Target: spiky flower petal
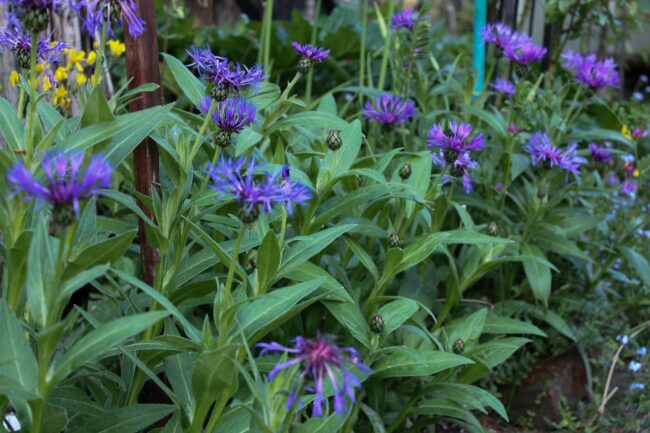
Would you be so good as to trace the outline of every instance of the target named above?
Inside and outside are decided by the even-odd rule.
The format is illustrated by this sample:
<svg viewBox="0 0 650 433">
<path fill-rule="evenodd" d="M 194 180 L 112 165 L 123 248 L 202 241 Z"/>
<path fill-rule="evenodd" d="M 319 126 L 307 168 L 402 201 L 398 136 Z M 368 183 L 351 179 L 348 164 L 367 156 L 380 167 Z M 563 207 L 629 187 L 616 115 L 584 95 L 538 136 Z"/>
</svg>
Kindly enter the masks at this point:
<svg viewBox="0 0 650 433">
<path fill-rule="evenodd" d="M 612 57 L 601 60 L 598 60 L 595 54 L 584 55 L 568 50 L 562 54 L 562 62 L 564 67 L 574 73 L 576 81 L 585 85 L 594 90 L 599 90 L 608 87 L 617 87 L 620 83 L 620 76 L 616 69 L 617 65 Z"/>
<path fill-rule="evenodd" d="M 510 97 L 514 95 L 516 90 L 515 85 L 511 81 L 506 79 L 498 78 L 491 85 L 492 88 L 498 92 Z"/>
<path fill-rule="evenodd" d="M 401 123 L 406 121 L 414 116 L 416 111 L 415 106 L 411 100 L 402 98 L 388 94 L 385 94 L 376 98 L 372 101 L 367 101 L 364 107 L 363 112 L 364 117 L 375 120 L 386 125 L 392 125 Z"/>
<path fill-rule="evenodd" d="M 4 53 L 9 52 L 14 53 L 20 67 L 24 69 L 28 69 L 30 65 L 31 41 L 31 35 L 24 31 L 22 25 L 14 13 L 8 13 L 5 17 L 6 25 L 0 32 L 0 47 Z M 67 45 L 63 42 L 53 42 L 50 37 L 42 37 L 38 40 L 37 49 L 37 63 L 52 63 L 60 60 Z"/>
<path fill-rule="evenodd" d="M 553 145 L 547 134 L 543 132 L 538 132 L 531 135 L 528 143 L 525 149 L 531 156 L 532 164 L 536 165 L 540 163 L 546 163 L 550 168 L 557 167 L 574 174 L 580 174 L 579 167 L 587 161 L 577 154 L 577 146 L 575 143 L 571 145 L 564 151 Z"/>
<path fill-rule="evenodd" d="M 130 37 L 137 38 L 145 31 L 145 23 L 139 15 L 139 10 L 134 0 L 69 0 L 70 7 L 77 12 L 82 22 L 82 27 L 89 35 L 94 37 L 96 33 L 101 32 L 105 22 L 107 22 L 109 34 L 113 36 L 112 23 L 115 22 L 121 29 L 125 24 Z"/>
</svg>

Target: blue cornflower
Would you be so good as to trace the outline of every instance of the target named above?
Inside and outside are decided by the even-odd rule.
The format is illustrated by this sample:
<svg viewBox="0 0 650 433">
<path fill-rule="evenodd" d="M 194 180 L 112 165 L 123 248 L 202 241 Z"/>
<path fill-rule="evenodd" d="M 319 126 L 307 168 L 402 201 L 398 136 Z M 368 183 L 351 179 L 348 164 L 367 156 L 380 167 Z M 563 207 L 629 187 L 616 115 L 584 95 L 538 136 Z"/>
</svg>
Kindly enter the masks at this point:
<svg viewBox="0 0 650 433">
<path fill-rule="evenodd" d="M 635 353 L 639 356 L 641 357 L 645 357 L 647 355 L 648 351 L 647 347 L 643 346 L 637 349 Z"/>
<path fill-rule="evenodd" d="M 514 95 L 516 91 L 515 85 L 510 81 L 506 79 L 498 78 L 491 84 L 492 88 L 498 92 L 506 95 L 510 97 Z"/>
<path fill-rule="evenodd" d="M 231 62 L 226 58 L 218 56 L 212 53 L 209 47 L 203 48 L 193 47 L 186 51 L 193 61 L 189 66 L 194 67 L 204 80 L 208 81 L 208 86 L 207 91 L 209 96 L 219 101 L 226 99 L 230 95 L 236 95 L 240 93 L 242 89 L 249 87 L 256 91 L 264 77 L 263 69 L 257 65 L 250 68 L 235 62 Z"/>
<path fill-rule="evenodd" d="M 468 193 L 472 191 L 472 179 L 469 171 L 479 166 L 476 161 L 472 160 L 468 151 L 463 151 L 458 153 L 454 160 L 450 162 L 450 172 L 451 176 L 461 179 L 465 191 Z M 432 155 L 432 160 L 434 164 L 444 167 L 448 164 L 445 159 L 445 152 L 441 148 L 438 154 L 434 153 Z M 452 179 L 452 177 L 445 175 L 440 182 L 443 184 L 449 183 Z"/>
<path fill-rule="evenodd" d="M 608 164 L 613 163 L 614 159 L 609 149 L 605 147 L 600 147 L 594 143 L 590 143 L 589 146 L 590 153 L 594 161 L 599 164 Z"/>
<path fill-rule="evenodd" d="M 21 24 L 16 15 L 12 13 L 8 13 L 5 17 L 6 23 L 5 27 L 0 32 L 0 47 L 3 52 L 13 52 L 18 63 L 21 68 L 26 69 L 30 68 L 31 48 L 31 35 L 25 32 Z M 53 42 L 50 37 L 43 37 L 38 40 L 37 49 L 37 63 L 52 63 L 61 59 L 64 49 L 67 45 L 63 42 Z"/>
<path fill-rule="evenodd" d="M 472 126 L 467 123 L 463 123 L 451 122 L 449 127 L 450 133 L 446 134 L 440 124 L 434 125 L 428 132 L 427 146 L 441 149 L 442 156 L 445 162 L 452 165 L 460 155 L 472 150 L 477 151 L 482 150 L 485 144 L 483 135 L 482 133 L 472 134 Z M 468 159 L 470 155 L 466 155 Z"/>
<path fill-rule="evenodd" d="M 640 390 L 644 390 L 645 388 L 645 384 L 638 382 L 634 382 L 630 384 L 629 388 L 631 391 Z"/>
<path fill-rule="evenodd" d="M 347 399 L 351 403 L 355 403 L 355 389 L 361 387 L 360 379 L 351 372 L 349 367 L 354 366 L 360 372 L 367 372 L 371 370 L 362 363 L 356 350 L 352 347 L 340 348 L 331 339 L 317 334 L 315 339 L 310 340 L 303 337 L 296 337 L 293 341 L 294 347 L 287 347 L 275 342 L 258 344 L 262 349 L 260 355 L 271 353 L 286 353 L 290 359 L 275 366 L 268 375 L 269 380 L 273 380 L 283 369 L 299 364 L 303 367 L 299 377 L 299 384 L 295 385 L 287 401 L 287 407 L 291 408 L 298 398 L 299 390 L 306 381 L 313 381 L 313 386 L 304 386 L 305 390 L 314 392 L 312 416 L 323 416 L 324 390 L 324 383 L 328 379 L 334 392 L 334 411 L 342 415 L 347 409 Z"/>
<path fill-rule="evenodd" d="M 506 46 L 503 52 L 505 57 L 521 65 L 528 65 L 539 60 L 546 55 L 547 49 L 532 42 L 532 41 L 529 41 L 518 44 L 513 44 Z"/>
<path fill-rule="evenodd" d="M 216 139 L 217 144 L 222 147 L 227 147 L 231 141 L 232 133 L 239 133 L 247 126 L 254 123 L 257 110 L 253 103 L 241 97 L 234 97 L 218 102 L 211 117 L 220 129 Z M 200 109 L 207 113 L 211 104 L 211 98 L 205 97 L 202 102 Z"/>
<path fill-rule="evenodd" d="M 109 163 L 105 161 L 103 156 L 99 154 L 92 156 L 85 169 L 82 169 L 85 157 L 84 152 L 46 152 L 41 161 L 41 168 L 45 176 L 45 179 L 37 179 L 29 171 L 22 162 L 17 162 L 7 175 L 8 182 L 15 193 L 21 193 L 25 200 L 40 200 L 48 202 L 53 206 L 55 215 L 62 215 L 69 214 L 70 207 L 78 217 L 79 213 L 79 202 L 99 194 L 99 190 L 110 186 L 113 170 Z"/>
<path fill-rule="evenodd" d="M 314 62 L 321 62 L 330 55 L 330 49 L 325 49 L 307 44 L 301 44 L 295 41 L 291 43 L 291 45 L 296 53 L 301 56 L 297 69 L 300 74 L 307 74 L 310 70 Z"/>
<path fill-rule="evenodd" d="M 499 54 L 509 48 L 523 44 L 532 42 L 530 37 L 514 30 L 508 26 L 502 23 L 498 23 L 494 24 L 487 24 L 482 30 L 482 37 L 485 43 L 493 44 L 500 50 Z"/>
<path fill-rule="evenodd" d="M 629 342 L 630 341 L 629 336 L 625 335 L 620 335 L 616 337 L 616 341 L 623 345 L 627 345 Z"/>
<path fill-rule="evenodd" d="M 638 372 L 642 368 L 642 364 L 640 362 L 636 361 L 630 361 L 628 365 L 628 370 L 634 372 Z"/>
<path fill-rule="evenodd" d="M 260 212 L 270 212 L 274 206 L 278 204 L 284 206 L 290 215 L 295 204 L 303 204 L 310 199 L 311 194 L 307 187 L 290 179 L 288 170 L 283 170 L 272 173 L 265 172 L 256 179 L 255 173 L 263 166 L 255 164 L 254 159 L 243 157 L 237 160 L 223 158 L 215 165 L 210 165 L 207 171 L 212 180 L 211 188 L 225 195 L 232 196 L 240 207 L 240 216 L 243 222 L 252 224 L 258 217 Z"/>
<path fill-rule="evenodd" d="M 602 60 L 598 60 L 595 54 L 584 55 L 568 50 L 562 54 L 563 66 L 574 73 L 576 81 L 585 85 L 595 91 L 607 87 L 617 87 L 620 83 L 620 78 L 619 74 L 616 70 L 617 65 L 612 57 Z"/>
<path fill-rule="evenodd" d="M 388 94 L 385 94 L 376 98 L 372 101 L 367 101 L 364 107 L 363 112 L 364 117 L 375 120 L 386 125 L 392 125 L 402 123 L 415 116 L 416 111 L 415 106 L 411 100 L 402 98 Z"/>
<path fill-rule="evenodd" d="M 577 146 L 575 143 L 571 145 L 564 151 L 552 145 L 550 139 L 546 133 L 542 132 L 537 132 L 530 136 L 528 145 L 524 149 L 530 154 L 533 165 L 536 165 L 543 161 L 551 168 L 556 166 L 573 174 L 580 174 L 579 168 L 581 164 L 586 163 L 585 159 L 577 154 Z"/>
<path fill-rule="evenodd" d="M 145 23 L 139 15 L 139 11 L 136 3 L 132 0 L 69 0 L 70 7 L 77 12 L 82 23 L 82 28 L 91 36 L 95 36 L 96 32 L 101 32 L 103 25 L 108 17 L 108 31 L 110 35 L 114 35 L 111 24 L 115 22 L 121 29 L 126 21 L 127 31 L 132 38 L 137 38 L 145 31 Z"/>
<path fill-rule="evenodd" d="M 401 29 L 405 29 L 409 31 L 412 31 L 414 27 L 414 23 L 416 19 L 416 13 L 411 9 L 404 9 L 394 15 L 391 19 L 391 27 L 396 30 Z"/>
</svg>

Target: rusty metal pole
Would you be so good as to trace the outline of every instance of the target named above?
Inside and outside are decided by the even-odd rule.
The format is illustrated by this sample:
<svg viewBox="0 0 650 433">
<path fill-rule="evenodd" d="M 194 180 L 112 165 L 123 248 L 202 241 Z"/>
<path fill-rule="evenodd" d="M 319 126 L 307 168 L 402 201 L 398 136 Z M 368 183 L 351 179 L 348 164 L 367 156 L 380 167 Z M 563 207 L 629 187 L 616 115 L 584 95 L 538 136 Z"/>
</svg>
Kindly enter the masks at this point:
<svg viewBox="0 0 650 433">
<path fill-rule="evenodd" d="M 139 10 L 141 18 L 145 21 L 145 32 L 137 39 L 132 39 L 125 30 L 127 75 L 130 80 L 129 88 L 135 88 L 146 83 L 152 83 L 161 84 L 154 0 L 134 0 Z M 138 192 L 147 196 L 151 196 L 153 186 L 159 184 L 159 156 L 155 142 L 148 137 L 134 150 L 134 161 L 135 187 Z M 147 240 L 144 221 L 139 220 L 139 235 L 143 272 L 143 279 L 148 285 L 153 285 L 155 268 L 157 261 L 157 251 L 150 246 Z M 130 105 L 130 111 L 136 111 L 162 104 L 162 97 L 161 88 L 153 92 L 145 92 L 137 96 Z M 149 217 L 153 219 L 153 215 L 142 203 L 138 203 L 140 207 Z"/>
</svg>

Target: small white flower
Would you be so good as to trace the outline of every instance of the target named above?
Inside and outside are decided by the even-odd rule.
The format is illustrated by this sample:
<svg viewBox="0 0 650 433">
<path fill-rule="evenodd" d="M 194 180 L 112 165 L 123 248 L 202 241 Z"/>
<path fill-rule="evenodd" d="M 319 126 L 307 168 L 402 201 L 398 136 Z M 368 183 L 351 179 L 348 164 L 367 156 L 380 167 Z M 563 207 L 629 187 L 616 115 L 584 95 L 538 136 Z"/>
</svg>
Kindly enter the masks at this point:
<svg viewBox="0 0 650 433">
<path fill-rule="evenodd" d="M 641 369 L 642 365 L 640 362 L 636 361 L 630 361 L 630 363 L 628 365 L 628 370 L 632 371 L 633 372 L 637 372 Z"/>
</svg>

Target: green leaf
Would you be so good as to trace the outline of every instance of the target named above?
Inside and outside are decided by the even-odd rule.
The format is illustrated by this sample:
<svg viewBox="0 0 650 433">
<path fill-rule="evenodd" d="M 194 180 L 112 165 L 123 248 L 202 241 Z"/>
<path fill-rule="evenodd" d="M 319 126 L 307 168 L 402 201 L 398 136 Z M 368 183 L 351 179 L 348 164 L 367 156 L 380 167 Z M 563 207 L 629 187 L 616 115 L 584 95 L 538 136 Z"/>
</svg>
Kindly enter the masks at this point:
<svg viewBox="0 0 650 433">
<path fill-rule="evenodd" d="M 97 416 L 90 419 L 83 423 L 81 427 L 72 431 L 71 433 L 134 433 L 145 430 L 150 425 L 170 414 L 176 409 L 171 405 L 137 404 L 120 408 L 109 412 L 101 413 Z"/>
<path fill-rule="evenodd" d="M 206 88 L 204 84 L 187 69 L 184 64 L 174 57 L 165 53 L 161 53 L 164 59 L 179 87 L 188 98 L 192 104 L 196 105 L 203 99 L 206 94 Z"/>
<path fill-rule="evenodd" d="M 38 384 L 38 366 L 36 358 L 16 316 L 11 308 L 4 299 L 0 298 L 0 327 L 2 334 L 2 350 L 0 350 L 0 394 L 4 394 L 12 400 L 13 394 L 3 391 L 3 387 L 6 390 L 15 389 L 22 390 L 26 393 L 36 393 Z"/>
<path fill-rule="evenodd" d="M 270 285 L 279 267 L 281 254 L 280 252 L 280 248 L 274 233 L 270 229 L 264 238 L 258 251 L 256 273 L 257 271 L 258 293 L 265 293 Z"/>
<path fill-rule="evenodd" d="M 293 238 L 289 241 L 292 245 L 286 252 L 281 264 L 278 279 L 289 274 L 294 269 L 314 256 L 322 251 L 342 235 L 346 233 L 356 226 L 356 224 L 345 224 L 324 230 L 308 236 L 301 236 Z"/>
<path fill-rule="evenodd" d="M 250 127 L 246 127 L 242 132 L 237 135 L 236 140 L 236 148 L 235 155 L 238 156 L 246 152 L 250 148 L 257 144 L 261 139 L 262 141 L 263 136 L 256 132 Z"/>
<path fill-rule="evenodd" d="M 551 292 L 551 269 L 536 261 L 534 261 L 527 257 L 523 257 L 522 260 L 525 272 L 535 298 L 541 301 L 546 305 Z M 546 259 L 544 253 L 536 246 L 524 243 L 520 246 L 522 253 L 526 256 L 540 257 L 541 258 Z"/>
<path fill-rule="evenodd" d="M 412 173 L 410 177 L 404 182 L 407 184 L 412 186 L 414 190 L 418 192 L 421 196 L 425 196 L 429 188 L 431 180 L 432 159 L 430 152 L 423 152 L 415 159 L 411 161 Z M 411 201 L 407 201 L 405 204 L 406 217 L 409 218 L 415 210 L 415 202 Z"/>
<path fill-rule="evenodd" d="M 650 266 L 646 258 L 642 255 L 636 251 L 630 248 L 626 247 L 619 247 L 620 252 L 628 263 L 630 265 L 634 268 L 638 275 L 646 286 L 650 287 Z"/>
<path fill-rule="evenodd" d="M 40 398 L 35 391 L 26 389 L 24 385 L 10 378 L 0 374 L 0 395 L 8 398 L 10 402 L 13 401 L 21 401 L 36 400 Z"/>
<path fill-rule="evenodd" d="M 100 122 L 112 120 L 114 117 L 104 95 L 103 86 L 95 86 L 92 92 L 86 101 L 79 125 L 83 128 Z"/>
<path fill-rule="evenodd" d="M 475 360 L 480 362 L 489 368 L 493 368 L 507 360 L 512 354 L 525 344 L 532 341 L 528 339 L 519 337 L 504 337 L 506 338 L 494 339 L 479 345 L 466 352 L 465 355 Z"/>
<path fill-rule="evenodd" d="M 41 218 L 37 226 L 32 238 L 28 254 L 26 286 L 30 312 L 36 322 L 39 326 L 44 327 L 51 309 L 53 300 L 55 296 L 54 288 L 52 286 L 56 273 L 57 249 L 54 244 L 59 240 L 51 239 L 48 235 L 48 229 L 47 218 Z"/>
<path fill-rule="evenodd" d="M 483 109 L 467 105 L 463 105 L 463 109 L 470 114 L 474 116 L 488 124 L 500 137 L 507 137 L 506 125 L 502 117 Z"/>
<path fill-rule="evenodd" d="M 279 130 L 285 129 L 298 126 L 309 127 L 317 126 L 325 130 L 345 130 L 349 124 L 344 120 L 333 114 L 316 111 L 308 111 L 290 115 L 274 124 L 266 131 L 267 135 Z"/>
<path fill-rule="evenodd" d="M 194 401 L 201 405 L 218 400 L 223 393 L 227 392 L 236 382 L 238 377 L 237 370 L 235 363 L 236 354 L 238 347 L 230 345 L 213 350 L 201 352 L 198 357 L 196 364 L 192 373 L 192 388 L 194 395 Z"/>
<path fill-rule="evenodd" d="M 6 147 L 11 150 L 22 149 L 25 147 L 24 133 L 24 129 L 23 125 L 19 119 L 15 109 L 6 99 L 0 97 L 0 133 L 2 133 Z"/>
<path fill-rule="evenodd" d="M 336 177 L 347 172 L 356 160 L 361 147 L 362 137 L 362 133 L 361 122 L 357 119 L 340 131 L 340 135 L 342 146 L 337 152 L 328 152 L 328 158 L 337 158 L 336 167 L 333 176 Z"/>
<path fill-rule="evenodd" d="M 105 274 L 109 267 L 108 265 L 99 265 L 83 271 L 75 275 L 63 283 L 57 295 L 58 300 L 64 300 L 70 296 L 79 289 Z"/>
<path fill-rule="evenodd" d="M 329 92 L 322 96 L 321 100 L 319 103 L 317 110 L 323 112 L 336 115 L 337 113 L 337 109 L 336 102 L 331 92 Z"/>
<path fill-rule="evenodd" d="M 488 310 L 485 307 L 464 318 L 453 321 L 448 327 L 450 334 L 448 348 L 451 349 L 454 342 L 459 338 L 463 340 L 466 344 L 472 342 L 478 341 L 485 325 Z"/>
<path fill-rule="evenodd" d="M 417 302 L 407 298 L 401 298 L 383 305 L 378 312 L 382 317 L 384 321 L 384 329 L 383 333 L 387 335 L 394 331 L 419 310 Z"/>
<path fill-rule="evenodd" d="M 484 326 L 483 333 L 488 334 L 496 334 L 500 335 L 513 334 L 525 334 L 536 335 L 546 337 L 546 334 L 536 326 L 528 322 L 510 318 L 492 315 L 488 315 Z"/>
<path fill-rule="evenodd" d="M 81 271 L 79 270 L 86 269 L 101 264 L 111 263 L 123 256 L 131 244 L 138 231 L 134 229 L 124 233 L 93 244 L 74 254 L 66 270 L 66 276 L 71 276 Z"/>
<path fill-rule="evenodd" d="M 633 149 L 636 143 L 630 140 L 618 131 L 591 127 L 587 130 L 575 130 L 564 140 L 569 142 L 574 141 L 584 141 L 588 142 L 593 141 L 615 141 L 626 145 Z"/>
<path fill-rule="evenodd" d="M 378 280 L 379 276 L 378 270 L 375 264 L 369 254 L 357 243 L 349 237 L 345 236 L 343 239 L 354 254 L 358 258 L 361 263 L 370 273 L 375 281 Z"/>
<path fill-rule="evenodd" d="M 450 368 L 473 363 L 470 359 L 454 354 L 427 349 L 417 350 L 413 348 L 402 346 L 380 350 L 383 355 L 372 367 L 374 374 L 379 378 L 428 376 Z"/>
<path fill-rule="evenodd" d="M 554 233 L 548 230 L 545 230 L 534 238 L 534 243 L 536 247 L 537 245 L 540 249 L 553 252 L 557 254 L 574 256 L 587 261 L 592 261 L 592 259 L 583 253 L 578 247 L 575 242 L 569 240 L 560 234 Z"/>
<path fill-rule="evenodd" d="M 445 383 L 436 386 L 436 394 L 442 393 L 445 398 L 452 400 L 462 405 L 468 406 L 474 409 L 480 410 L 485 413 L 484 406 L 490 407 L 505 420 L 508 421 L 508 417 L 505 408 L 501 402 L 489 392 L 479 387 L 465 384 L 459 384 Z"/>
<path fill-rule="evenodd" d="M 324 278 L 314 280 L 275 290 L 256 299 L 239 309 L 237 313 L 237 322 L 247 337 L 249 343 L 255 342 L 306 307 L 316 299 L 307 300 L 305 299 L 323 284 Z"/>
<path fill-rule="evenodd" d="M 346 301 L 322 301 L 322 302 L 328 310 L 343 327 L 349 331 L 354 338 L 369 349 L 371 344 L 369 334 L 369 327 L 357 303 L 356 303 L 350 299 Z"/>
<path fill-rule="evenodd" d="M 54 371 L 48 381 L 56 384 L 77 368 L 100 357 L 104 354 L 117 346 L 125 340 L 145 330 L 169 314 L 165 311 L 155 311 L 118 318 L 100 326 L 87 334 L 76 342 L 59 360 Z"/>
<path fill-rule="evenodd" d="M 385 425 L 380 415 L 374 410 L 369 406 L 363 403 L 360 404 L 361 409 L 369 420 L 372 427 L 374 433 L 386 433 Z"/>
<path fill-rule="evenodd" d="M 298 426 L 295 430 L 296 433 L 334 433 L 339 432 L 348 417 L 341 414 L 334 413 L 324 418 L 317 417 L 313 418 L 309 418 L 306 422 Z"/>
</svg>

